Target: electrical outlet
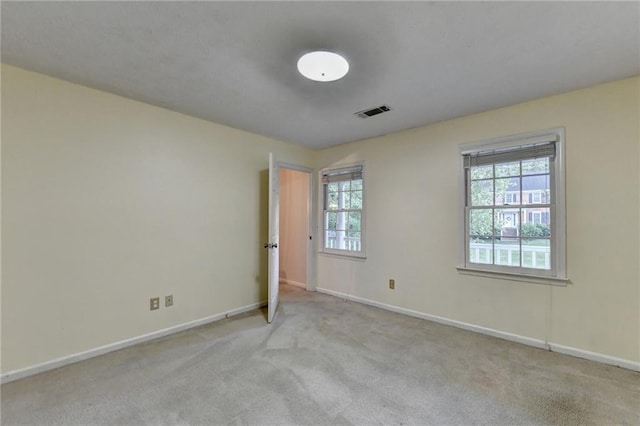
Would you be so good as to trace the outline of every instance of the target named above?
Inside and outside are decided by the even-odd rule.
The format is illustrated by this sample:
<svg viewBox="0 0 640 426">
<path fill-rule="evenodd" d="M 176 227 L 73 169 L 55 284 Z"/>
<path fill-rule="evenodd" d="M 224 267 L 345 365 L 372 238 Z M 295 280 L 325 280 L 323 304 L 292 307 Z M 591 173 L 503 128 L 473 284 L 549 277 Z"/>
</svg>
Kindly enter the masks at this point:
<svg viewBox="0 0 640 426">
<path fill-rule="evenodd" d="M 173 295 L 169 295 L 165 296 L 165 307 L 169 307 L 173 305 Z"/>
<path fill-rule="evenodd" d="M 159 297 L 155 297 L 150 299 L 150 310 L 158 310 L 160 307 L 160 299 Z"/>
<path fill-rule="evenodd" d="M 395 280 L 393 279 L 389 279 L 389 288 L 391 289 L 395 289 Z"/>
</svg>

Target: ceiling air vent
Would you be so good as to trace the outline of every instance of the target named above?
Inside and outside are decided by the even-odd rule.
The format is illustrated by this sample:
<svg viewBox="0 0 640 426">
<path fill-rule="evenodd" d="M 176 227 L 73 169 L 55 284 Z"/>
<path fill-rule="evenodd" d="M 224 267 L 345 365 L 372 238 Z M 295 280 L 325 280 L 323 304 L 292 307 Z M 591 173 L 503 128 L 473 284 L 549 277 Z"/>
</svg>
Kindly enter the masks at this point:
<svg viewBox="0 0 640 426">
<path fill-rule="evenodd" d="M 387 105 L 383 105 L 381 106 L 357 112 L 354 114 L 361 118 L 366 118 L 370 117 L 386 112 L 390 111 L 392 109 Z"/>
</svg>

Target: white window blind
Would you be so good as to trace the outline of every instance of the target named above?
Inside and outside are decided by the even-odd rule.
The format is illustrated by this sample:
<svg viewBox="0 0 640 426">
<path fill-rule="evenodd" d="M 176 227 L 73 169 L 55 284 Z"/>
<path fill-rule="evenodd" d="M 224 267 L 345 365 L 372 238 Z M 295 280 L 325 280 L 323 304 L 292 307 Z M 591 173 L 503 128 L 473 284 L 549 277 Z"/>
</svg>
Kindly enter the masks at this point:
<svg viewBox="0 0 640 426">
<path fill-rule="evenodd" d="M 544 158 L 554 158 L 556 151 L 556 140 L 554 139 L 532 144 L 528 143 L 524 145 L 513 147 L 495 149 L 484 151 L 477 151 L 470 153 L 463 153 L 464 161 L 464 167 L 469 168 L 473 166 L 478 166 L 499 163 L 504 163 L 522 160 Z"/>
<path fill-rule="evenodd" d="M 355 167 L 344 169 L 334 170 L 323 172 L 322 177 L 322 183 L 326 184 L 327 183 L 344 181 L 357 180 L 362 179 L 362 166 L 353 166 Z"/>
</svg>

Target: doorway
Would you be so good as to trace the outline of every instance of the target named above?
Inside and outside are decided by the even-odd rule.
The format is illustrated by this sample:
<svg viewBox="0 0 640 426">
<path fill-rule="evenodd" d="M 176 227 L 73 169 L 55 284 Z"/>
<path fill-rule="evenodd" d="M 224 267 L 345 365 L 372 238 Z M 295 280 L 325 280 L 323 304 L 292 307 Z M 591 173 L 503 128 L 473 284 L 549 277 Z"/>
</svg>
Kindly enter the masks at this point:
<svg viewBox="0 0 640 426">
<path fill-rule="evenodd" d="M 280 189 L 279 196 L 279 283 L 302 288 L 310 291 L 311 284 L 310 263 L 312 247 L 311 205 L 312 185 L 312 170 L 297 166 L 280 163 L 279 172 Z"/>
</svg>

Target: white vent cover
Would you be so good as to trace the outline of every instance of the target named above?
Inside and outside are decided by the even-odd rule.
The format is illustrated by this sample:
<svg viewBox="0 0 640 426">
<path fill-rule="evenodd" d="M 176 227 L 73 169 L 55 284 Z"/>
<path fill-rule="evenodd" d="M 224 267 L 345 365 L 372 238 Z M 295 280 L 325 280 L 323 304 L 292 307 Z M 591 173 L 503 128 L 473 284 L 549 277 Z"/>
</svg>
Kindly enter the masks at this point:
<svg viewBox="0 0 640 426">
<path fill-rule="evenodd" d="M 354 113 L 356 115 L 361 118 L 366 118 L 370 117 L 386 112 L 390 111 L 392 109 L 387 105 L 382 105 L 380 106 L 368 109 Z"/>
</svg>

